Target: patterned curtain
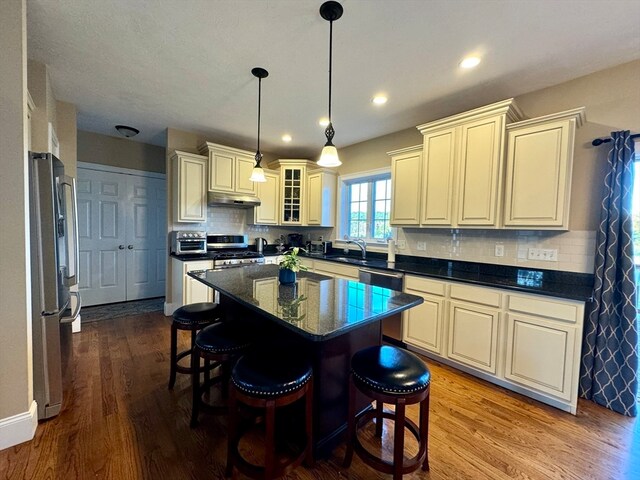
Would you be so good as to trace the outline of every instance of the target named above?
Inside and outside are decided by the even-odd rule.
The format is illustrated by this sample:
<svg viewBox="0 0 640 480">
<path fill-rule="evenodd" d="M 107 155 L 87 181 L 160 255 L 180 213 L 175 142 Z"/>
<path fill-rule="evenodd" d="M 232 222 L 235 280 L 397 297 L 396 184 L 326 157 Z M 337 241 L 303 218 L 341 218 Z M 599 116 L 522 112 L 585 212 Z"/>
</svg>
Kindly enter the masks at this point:
<svg viewBox="0 0 640 480">
<path fill-rule="evenodd" d="M 586 321 L 580 384 L 580 395 L 619 413 L 630 416 L 637 416 L 638 370 L 638 317 L 636 305 L 636 293 L 632 233 L 632 209 L 634 144 L 629 131 L 612 132 L 612 146 L 608 158 L 608 172 L 605 179 L 605 193 L 601 208 L 601 220 L 597 237 L 597 247 L 595 263 L 594 303 Z"/>
</svg>

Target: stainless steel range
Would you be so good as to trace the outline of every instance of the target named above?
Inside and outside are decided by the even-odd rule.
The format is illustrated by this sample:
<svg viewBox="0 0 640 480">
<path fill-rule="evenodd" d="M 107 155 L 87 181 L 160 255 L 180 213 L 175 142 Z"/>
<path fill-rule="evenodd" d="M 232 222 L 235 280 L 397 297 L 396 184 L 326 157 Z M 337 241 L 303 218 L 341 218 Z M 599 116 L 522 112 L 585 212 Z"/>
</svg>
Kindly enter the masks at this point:
<svg viewBox="0 0 640 480">
<path fill-rule="evenodd" d="M 248 237 L 244 235 L 207 234 L 207 251 L 209 258 L 213 259 L 214 263 L 214 269 L 218 270 L 221 269 L 239 267 L 254 264 L 263 264 L 265 261 L 263 255 L 248 249 Z"/>
</svg>

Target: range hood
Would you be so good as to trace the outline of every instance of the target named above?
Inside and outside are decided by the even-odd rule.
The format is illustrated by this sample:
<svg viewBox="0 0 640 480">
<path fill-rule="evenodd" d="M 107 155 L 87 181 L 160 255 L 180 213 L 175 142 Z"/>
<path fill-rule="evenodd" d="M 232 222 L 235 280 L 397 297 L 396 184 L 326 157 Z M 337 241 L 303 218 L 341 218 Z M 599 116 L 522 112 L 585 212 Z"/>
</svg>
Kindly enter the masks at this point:
<svg viewBox="0 0 640 480">
<path fill-rule="evenodd" d="M 241 208 L 251 208 L 256 206 L 260 206 L 261 203 L 259 197 L 248 195 L 242 195 L 230 193 L 209 191 L 208 194 L 207 204 L 210 206 L 223 206 Z"/>
</svg>

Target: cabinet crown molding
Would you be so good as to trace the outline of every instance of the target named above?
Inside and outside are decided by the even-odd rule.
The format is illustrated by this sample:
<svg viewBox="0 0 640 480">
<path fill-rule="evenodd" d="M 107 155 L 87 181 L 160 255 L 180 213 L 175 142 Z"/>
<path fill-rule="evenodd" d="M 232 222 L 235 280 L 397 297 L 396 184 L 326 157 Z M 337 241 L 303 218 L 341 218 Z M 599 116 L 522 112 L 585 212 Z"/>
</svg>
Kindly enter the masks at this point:
<svg viewBox="0 0 640 480">
<path fill-rule="evenodd" d="M 394 150 L 387 152 L 388 157 L 389 156 L 393 156 L 401 154 L 418 152 L 422 150 L 423 148 L 423 144 L 419 144 L 414 146 L 402 148 Z"/>
<path fill-rule="evenodd" d="M 578 128 L 582 126 L 586 121 L 586 110 L 584 106 L 543 116 L 516 122 L 506 125 L 506 129 L 520 128 L 553 121 L 566 120 L 574 119 Z"/>
<path fill-rule="evenodd" d="M 203 142 L 198 148 L 201 154 L 207 155 L 210 151 L 215 150 L 224 150 L 225 152 L 232 153 L 237 155 L 250 156 L 252 157 L 256 154 L 253 152 L 223 145 L 210 142 Z"/>
<path fill-rule="evenodd" d="M 277 169 L 283 166 L 305 166 L 308 168 L 318 168 L 316 163 L 308 159 L 278 159 L 273 162 L 269 164 L 269 168 L 273 169 Z"/>
<path fill-rule="evenodd" d="M 524 119 L 525 117 L 513 98 L 505 100 L 471 110 L 430 122 L 415 127 L 423 134 L 433 130 L 460 124 L 468 120 L 477 120 L 487 116 L 492 116 L 498 114 L 506 114 L 506 123 L 516 122 Z"/>
<path fill-rule="evenodd" d="M 195 153 L 182 151 L 178 150 L 174 150 L 170 158 L 174 158 L 178 156 L 185 157 L 189 157 L 201 160 L 206 160 L 207 158 L 206 156 L 200 155 Z"/>
</svg>

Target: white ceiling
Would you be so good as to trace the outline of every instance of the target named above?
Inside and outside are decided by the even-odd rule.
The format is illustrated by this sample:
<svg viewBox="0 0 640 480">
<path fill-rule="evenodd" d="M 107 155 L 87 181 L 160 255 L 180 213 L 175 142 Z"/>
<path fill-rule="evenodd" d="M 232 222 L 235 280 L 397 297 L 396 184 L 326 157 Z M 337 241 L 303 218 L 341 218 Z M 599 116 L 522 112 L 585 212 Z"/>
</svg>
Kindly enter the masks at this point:
<svg viewBox="0 0 640 480">
<path fill-rule="evenodd" d="M 322 0 L 28 0 L 28 56 L 48 65 L 56 98 L 78 106 L 78 128 L 115 136 L 114 124 L 128 124 L 141 130 L 138 141 L 163 145 L 167 126 L 200 132 L 248 149 L 255 149 L 257 105 L 257 81 L 249 71 L 259 65 L 271 73 L 263 82 L 262 149 L 286 156 L 317 156 L 325 140 L 317 119 L 327 114 L 329 24 L 317 13 Z M 423 123 L 434 118 L 517 95 L 640 58 L 640 0 L 343 0 L 344 16 L 334 24 L 333 122 L 336 132 L 334 142 L 338 148 Z M 461 71 L 456 65 L 466 54 L 481 53 L 484 62 L 472 71 Z M 376 92 L 387 92 L 390 102 L 378 108 L 369 101 Z M 287 146 L 279 139 L 284 132 L 293 135 L 293 142 Z"/>
</svg>

